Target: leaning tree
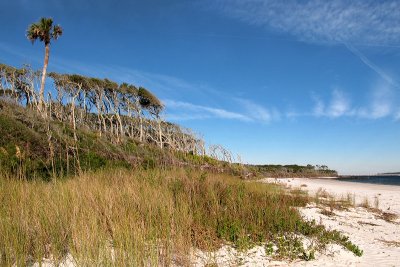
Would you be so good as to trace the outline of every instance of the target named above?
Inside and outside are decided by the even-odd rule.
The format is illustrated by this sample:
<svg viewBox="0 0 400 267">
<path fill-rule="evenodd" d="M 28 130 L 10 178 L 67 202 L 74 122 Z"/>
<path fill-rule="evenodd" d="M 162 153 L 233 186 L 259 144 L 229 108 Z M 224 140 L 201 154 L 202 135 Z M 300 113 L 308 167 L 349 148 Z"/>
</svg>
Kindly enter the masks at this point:
<svg viewBox="0 0 400 267">
<path fill-rule="evenodd" d="M 159 145 L 162 149 L 163 147 L 162 130 L 161 125 L 161 121 L 160 114 L 164 108 L 164 106 L 158 98 L 149 91 L 143 87 L 140 87 L 138 91 L 139 101 L 140 106 L 147 110 L 150 114 L 150 115 L 154 117 L 158 124 L 158 138 Z M 141 141 L 143 141 L 142 138 L 142 121 L 141 124 Z"/>
<path fill-rule="evenodd" d="M 45 44 L 45 52 L 44 63 L 41 81 L 41 85 L 39 95 L 39 108 L 42 112 L 43 109 L 44 97 L 44 90 L 46 74 L 49 59 L 50 45 L 52 39 L 56 40 L 63 34 L 62 28 L 58 25 L 53 25 L 53 20 L 50 18 L 42 18 L 36 23 L 31 24 L 27 30 L 27 38 L 33 43 L 38 39 Z"/>
</svg>

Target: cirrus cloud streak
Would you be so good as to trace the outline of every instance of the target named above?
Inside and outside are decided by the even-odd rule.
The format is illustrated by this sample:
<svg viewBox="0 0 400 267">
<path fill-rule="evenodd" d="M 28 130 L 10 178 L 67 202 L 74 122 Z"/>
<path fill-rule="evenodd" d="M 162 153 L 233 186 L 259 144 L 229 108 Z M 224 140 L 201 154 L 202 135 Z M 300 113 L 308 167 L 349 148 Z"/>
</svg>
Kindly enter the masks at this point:
<svg viewBox="0 0 400 267">
<path fill-rule="evenodd" d="M 255 25 L 263 26 L 275 31 L 289 33 L 304 41 L 320 43 L 326 42 L 363 44 L 368 45 L 375 45 L 400 46 L 400 2 L 396 1 L 355 0 L 351 1 L 341 0 L 331 1 L 319 0 L 297 1 L 263 0 L 219 0 L 217 6 L 221 10 L 230 17 L 236 18 L 250 24 Z"/>
</svg>

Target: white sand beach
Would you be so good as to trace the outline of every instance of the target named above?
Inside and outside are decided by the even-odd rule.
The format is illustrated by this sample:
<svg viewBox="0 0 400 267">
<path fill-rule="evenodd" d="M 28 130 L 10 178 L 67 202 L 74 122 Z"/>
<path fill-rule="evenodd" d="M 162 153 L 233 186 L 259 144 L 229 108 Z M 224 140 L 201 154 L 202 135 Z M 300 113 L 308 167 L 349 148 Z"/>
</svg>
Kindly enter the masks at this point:
<svg viewBox="0 0 400 267">
<path fill-rule="evenodd" d="M 400 186 L 385 185 L 361 183 L 350 182 L 328 178 L 266 178 L 260 181 L 263 182 L 278 183 L 293 188 L 300 188 L 308 191 L 310 195 L 314 195 L 321 189 L 325 189 L 330 194 L 334 196 L 338 199 L 342 198 L 347 198 L 348 194 L 354 194 L 356 205 L 361 205 L 367 198 L 370 205 L 374 207 L 375 199 L 378 198 L 379 204 L 379 209 L 396 213 L 400 216 Z"/>
<path fill-rule="evenodd" d="M 314 219 L 324 225 L 329 229 L 335 229 L 340 231 L 349 236 L 351 241 L 360 247 L 364 252 L 363 257 L 358 257 L 338 246 L 332 246 L 330 250 L 324 255 L 319 255 L 315 261 L 307 262 L 296 262 L 291 264 L 294 266 L 400 266 L 400 186 L 379 185 L 341 181 L 330 179 L 285 178 L 281 179 L 268 178 L 261 181 L 264 182 L 270 182 L 279 183 L 292 188 L 300 188 L 308 191 L 310 196 L 320 193 L 324 191 L 337 199 L 347 199 L 350 195 L 355 202 L 355 206 L 344 210 L 333 210 L 333 214 L 328 216 L 321 214 L 322 209 L 314 205 L 310 205 L 300 210 L 302 215 L 306 218 L 310 220 Z M 391 215 L 391 221 L 385 220 L 382 211 L 386 215 Z M 360 205 L 365 205 L 367 201 L 371 208 L 357 207 Z M 373 211 L 376 207 L 382 212 Z"/>
</svg>

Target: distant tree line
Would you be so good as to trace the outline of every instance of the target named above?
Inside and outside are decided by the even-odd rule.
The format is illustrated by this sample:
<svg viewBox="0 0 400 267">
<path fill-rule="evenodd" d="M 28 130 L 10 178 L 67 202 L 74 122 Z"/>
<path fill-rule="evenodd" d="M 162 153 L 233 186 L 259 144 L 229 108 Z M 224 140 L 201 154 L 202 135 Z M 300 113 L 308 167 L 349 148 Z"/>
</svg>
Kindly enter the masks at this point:
<svg viewBox="0 0 400 267">
<path fill-rule="evenodd" d="M 334 176 L 338 175 L 336 171 L 330 169 L 325 165 L 313 165 L 309 164 L 305 166 L 293 164 L 291 165 L 250 165 L 249 167 L 265 175 L 273 177 L 301 177 Z"/>
<path fill-rule="evenodd" d="M 119 84 L 108 79 L 103 79 L 72 74 L 49 73 L 48 77 L 53 83 L 53 90 L 48 90 L 47 97 L 42 97 L 39 89 L 42 72 L 34 71 L 28 66 L 17 68 L 0 63 L 0 96 L 20 104 L 39 113 L 44 118 L 70 124 L 74 132 L 74 138 L 77 138 L 76 131 L 78 127 L 85 127 L 96 132 L 101 136 L 105 136 L 114 142 L 119 143 L 126 138 L 134 139 L 140 142 L 157 144 L 161 148 L 166 148 L 201 155 L 205 154 L 204 142 L 191 131 L 175 124 L 164 121 L 161 116 L 164 106 L 157 97 L 145 88 L 126 83 Z"/>
</svg>

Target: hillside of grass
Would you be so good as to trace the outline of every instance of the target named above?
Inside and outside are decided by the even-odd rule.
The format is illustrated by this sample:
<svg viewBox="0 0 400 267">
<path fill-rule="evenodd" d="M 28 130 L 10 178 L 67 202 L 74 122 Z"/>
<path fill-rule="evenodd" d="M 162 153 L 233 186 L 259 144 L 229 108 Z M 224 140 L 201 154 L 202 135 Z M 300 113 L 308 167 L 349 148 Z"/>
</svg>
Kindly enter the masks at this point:
<svg viewBox="0 0 400 267">
<path fill-rule="evenodd" d="M 50 121 L 42 118 L 38 113 L 12 102 L 0 99 L 0 144 L 0 174 L 24 179 L 32 179 L 39 178 L 48 180 L 74 175 L 88 171 L 120 167 L 128 169 L 147 169 L 162 168 L 166 169 L 177 167 L 190 166 L 194 168 L 205 169 L 217 172 L 226 170 L 235 171 L 225 162 L 220 162 L 206 155 L 202 156 L 169 149 L 161 149 L 153 144 L 142 143 L 136 140 L 127 138 L 118 143 L 113 142 L 107 135 L 100 135 L 84 127 L 76 129 L 77 144 L 74 140 L 74 132 L 71 128 L 70 124 L 56 121 Z"/>
</svg>

